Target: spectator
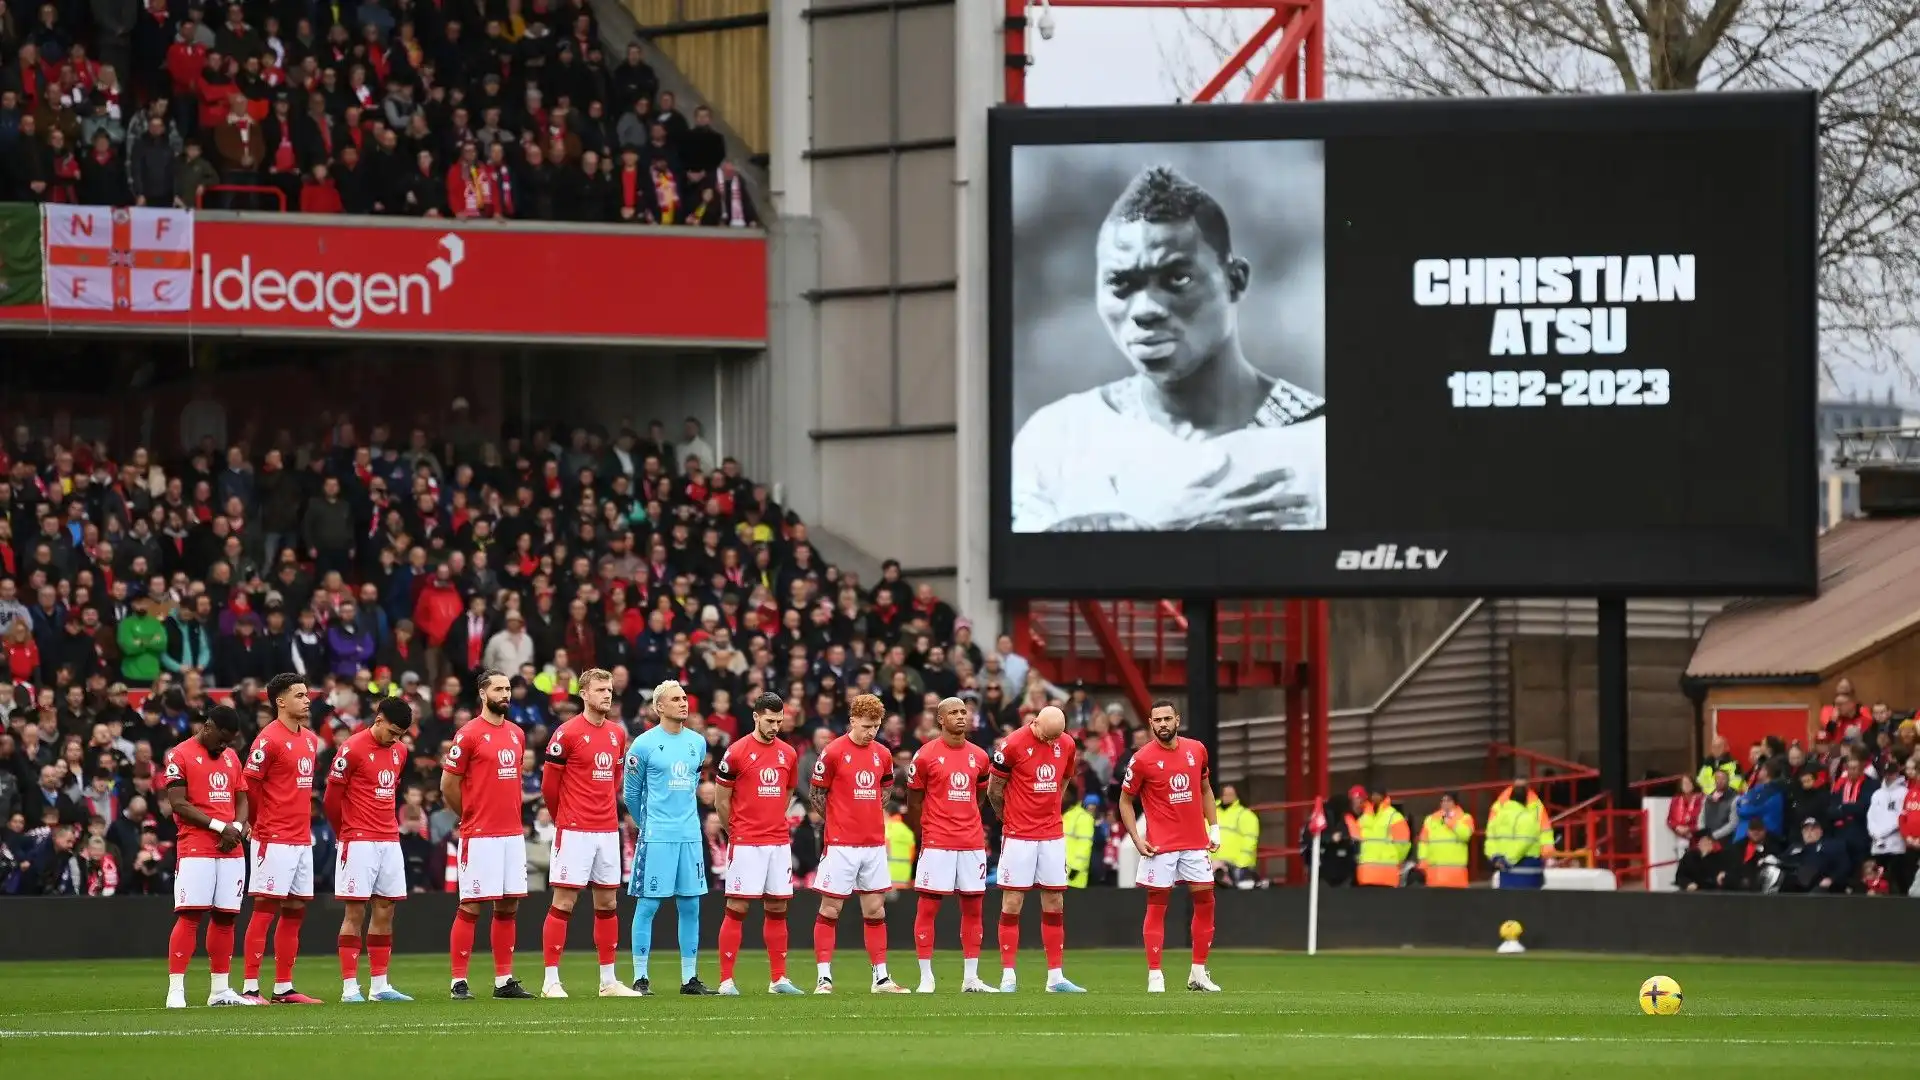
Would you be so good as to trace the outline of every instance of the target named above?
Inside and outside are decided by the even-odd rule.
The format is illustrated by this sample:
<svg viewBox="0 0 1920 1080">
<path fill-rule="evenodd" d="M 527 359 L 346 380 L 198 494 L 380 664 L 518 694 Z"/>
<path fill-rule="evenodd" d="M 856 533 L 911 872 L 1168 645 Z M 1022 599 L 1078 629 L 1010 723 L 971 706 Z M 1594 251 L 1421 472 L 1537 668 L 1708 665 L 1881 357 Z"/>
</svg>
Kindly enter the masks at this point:
<svg viewBox="0 0 1920 1080">
<path fill-rule="evenodd" d="M 352 509 L 341 493 L 340 482 L 336 477 L 328 476 L 322 481 L 322 491 L 308 502 L 300 529 L 308 544 L 308 556 L 313 560 L 318 574 L 334 571 L 343 573 L 350 568 L 353 542 Z"/>
<path fill-rule="evenodd" d="M 1710 833 L 1703 831 L 1692 838 L 1693 843 L 1679 861 L 1675 873 L 1675 884 L 1682 892 L 1715 891 L 1727 888 L 1731 873 L 1727 851 L 1718 844 Z"/>
<path fill-rule="evenodd" d="M 130 144 L 128 169 L 130 193 L 136 206 L 169 207 L 180 205 L 177 195 L 176 153 L 172 144 L 175 138 L 163 113 L 149 115 Z"/>
<path fill-rule="evenodd" d="M 141 595 L 132 602 L 132 614 L 120 623 L 115 639 L 121 655 L 120 675 L 130 683 L 144 685 L 152 683 L 162 671 L 162 657 L 168 648 L 169 634 L 156 615 L 156 610 L 166 610 L 151 597 Z"/>
<path fill-rule="evenodd" d="M 1871 796 L 1865 822 L 1870 842 L 1870 853 L 1874 861 L 1887 871 L 1892 891 L 1904 894 L 1912 883 L 1908 845 L 1902 835 L 1901 816 L 1908 797 L 1908 774 L 1904 771 L 1891 771 Z"/>
<path fill-rule="evenodd" d="M 90 137 L 90 150 L 80 161 L 80 175 L 77 197 L 79 202 L 89 205 L 121 207 L 132 205 L 127 166 L 117 149 L 113 134 L 108 130 L 95 130 Z M 105 105 L 100 103 L 97 108 L 104 111 Z"/>
<path fill-rule="evenodd" d="M 1677 792 L 1670 802 L 1666 821 L 1669 831 L 1683 844 L 1690 844 L 1696 832 L 1701 830 L 1702 824 L 1700 814 L 1704 797 L 1692 776 L 1682 775 L 1679 779 Z"/>
<path fill-rule="evenodd" d="M 1713 789 L 1700 798 L 1700 811 L 1697 821 L 1697 831 L 1712 837 L 1717 845 L 1724 847 L 1733 841 L 1738 824 L 1737 806 L 1738 798 L 1731 785 L 1735 777 L 1723 770 L 1715 770 L 1713 774 Z"/>
<path fill-rule="evenodd" d="M 1834 781 L 1827 818 L 1831 826 L 1832 838 L 1845 845 L 1850 864 L 1857 865 L 1868 855 L 1871 846 L 1867 823 L 1868 811 L 1879 785 L 1877 780 L 1867 774 L 1867 750 L 1855 744 L 1848 752 L 1842 774 Z"/>
<path fill-rule="evenodd" d="M 196 140 L 188 140 L 184 147 L 184 155 L 178 165 L 175 175 L 174 199 L 176 205 L 190 209 L 201 207 L 205 190 L 218 184 L 220 180 L 217 170 L 204 156 L 202 143 Z"/>
<path fill-rule="evenodd" d="M 1851 680 L 1843 678 L 1837 682 L 1832 703 L 1822 708 L 1819 721 L 1821 737 L 1829 744 L 1838 744 L 1852 737 L 1863 736 L 1872 727 L 1872 713 L 1857 701 Z"/>
<path fill-rule="evenodd" d="M 1844 844 L 1826 837 L 1822 821 L 1816 817 L 1807 817 L 1801 821 L 1801 841 L 1789 850 L 1787 859 L 1792 869 L 1784 884 L 1786 891 L 1801 892 L 1845 892 L 1852 869 Z"/>
<path fill-rule="evenodd" d="M 1735 833 L 1735 841 L 1748 840 L 1750 829 L 1757 823 L 1763 826 L 1767 835 L 1777 838 L 1784 836 L 1784 822 L 1787 810 L 1788 797 L 1785 783 L 1776 777 L 1773 764 L 1769 763 L 1761 767 L 1758 781 L 1736 800 L 1736 814 L 1739 820 Z"/>
</svg>

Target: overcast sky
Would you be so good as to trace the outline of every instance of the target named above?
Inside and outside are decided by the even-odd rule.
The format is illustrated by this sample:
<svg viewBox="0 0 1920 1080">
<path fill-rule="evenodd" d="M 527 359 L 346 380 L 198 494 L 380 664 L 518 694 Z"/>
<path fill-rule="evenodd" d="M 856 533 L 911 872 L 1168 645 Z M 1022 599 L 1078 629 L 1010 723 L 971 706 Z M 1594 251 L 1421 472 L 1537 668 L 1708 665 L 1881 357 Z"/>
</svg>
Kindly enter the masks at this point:
<svg viewBox="0 0 1920 1080">
<path fill-rule="evenodd" d="M 1028 104 L 1068 106 L 1165 104 L 1188 98 L 1219 69 L 1221 52 L 1206 39 L 1209 31 L 1231 51 L 1266 18 L 1264 11 L 1132 11 L 1108 9 L 1055 9 L 1051 12 L 1057 29 L 1050 41 L 1031 35 L 1034 61 L 1027 78 Z M 1852 370 L 1842 372 L 1838 396 L 1870 394 L 1878 399 L 1892 386 L 1903 400 L 1920 401 L 1920 396 L 1903 390 L 1897 377 Z M 1350 16 L 1356 7 L 1372 5 L 1373 0 L 1342 0 L 1340 7 Z M 1334 15 L 1330 48 L 1336 50 L 1341 15 Z M 1236 93 L 1223 95 L 1223 100 L 1239 100 L 1248 80 L 1242 75 Z M 1340 88 L 1330 84 L 1329 93 L 1337 97 Z"/>
</svg>

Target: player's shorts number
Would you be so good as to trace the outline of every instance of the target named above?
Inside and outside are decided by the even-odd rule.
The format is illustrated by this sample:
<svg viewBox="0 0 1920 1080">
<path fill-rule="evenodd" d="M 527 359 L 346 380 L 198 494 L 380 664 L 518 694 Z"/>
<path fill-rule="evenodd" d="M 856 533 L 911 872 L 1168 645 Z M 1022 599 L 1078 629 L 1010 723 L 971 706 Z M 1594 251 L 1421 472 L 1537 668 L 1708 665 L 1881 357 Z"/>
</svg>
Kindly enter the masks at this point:
<svg viewBox="0 0 1920 1080">
<path fill-rule="evenodd" d="M 987 858 L 985 850 L 954 850 L 926 849 L 919 854 L 914 884 L 916 891 L 938 894 L 957 893 L 975 894 L 985 892 Z"/>
<path fill-rule="evenodd" d="M 791 851 L 788 845 L 736 845 L 731 848 L 726 881 L 726 896 L 739 898 L 786 898 L 792 896 Z"/>
<path fill-rule="evenodd" d="M 175 880 L 176 910 L 199 910 L 210 909 L 225 912 L 236 912 L 240 909 L 245 887 L 247 861 L 243 858 L 218 858 L 188 857 L 179 860 Z"/>
</svg>

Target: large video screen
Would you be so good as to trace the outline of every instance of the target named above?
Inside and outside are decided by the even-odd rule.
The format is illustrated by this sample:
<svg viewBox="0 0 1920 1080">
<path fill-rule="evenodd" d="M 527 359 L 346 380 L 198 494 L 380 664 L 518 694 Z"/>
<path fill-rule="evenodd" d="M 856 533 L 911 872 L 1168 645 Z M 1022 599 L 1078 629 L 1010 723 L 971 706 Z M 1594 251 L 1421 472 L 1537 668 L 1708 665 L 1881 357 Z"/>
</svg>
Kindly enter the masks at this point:
<svg viewBox="0 0 1920 1080">
<path fill-rule="evenodd" d="M 996 109 L 991 117 L 992 585 L 1003 596 L 1787 594 L 1814 589 L 1815 100 L 1804 93 L 1102 109 Z"/>
</svg>

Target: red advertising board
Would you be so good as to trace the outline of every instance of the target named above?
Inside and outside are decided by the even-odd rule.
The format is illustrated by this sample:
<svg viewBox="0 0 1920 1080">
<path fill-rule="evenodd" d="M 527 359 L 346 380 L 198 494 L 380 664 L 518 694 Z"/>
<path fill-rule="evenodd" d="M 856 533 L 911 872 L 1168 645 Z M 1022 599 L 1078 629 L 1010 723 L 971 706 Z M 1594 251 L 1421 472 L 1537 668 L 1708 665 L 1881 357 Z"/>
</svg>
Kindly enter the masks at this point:
<svg viewBox="0 0 1920 1080">
<path fill-rule="evenodd" d="M 767 330 L 766 238 L 759 230 L 457 223 L 436 219 L 388 219 L 201 213 L 193 223 L 193 306 L 183 313 L 69 309 L 54 295 L 43 305 L 0 307 L 0 324 L 43 324 L 53 329 L 182 332 L 270 337 L 368 336 L 388 340 L 474 339 L 537 344 L 621 344 L 744 347 L 764 346 Z"/>
</svg>

